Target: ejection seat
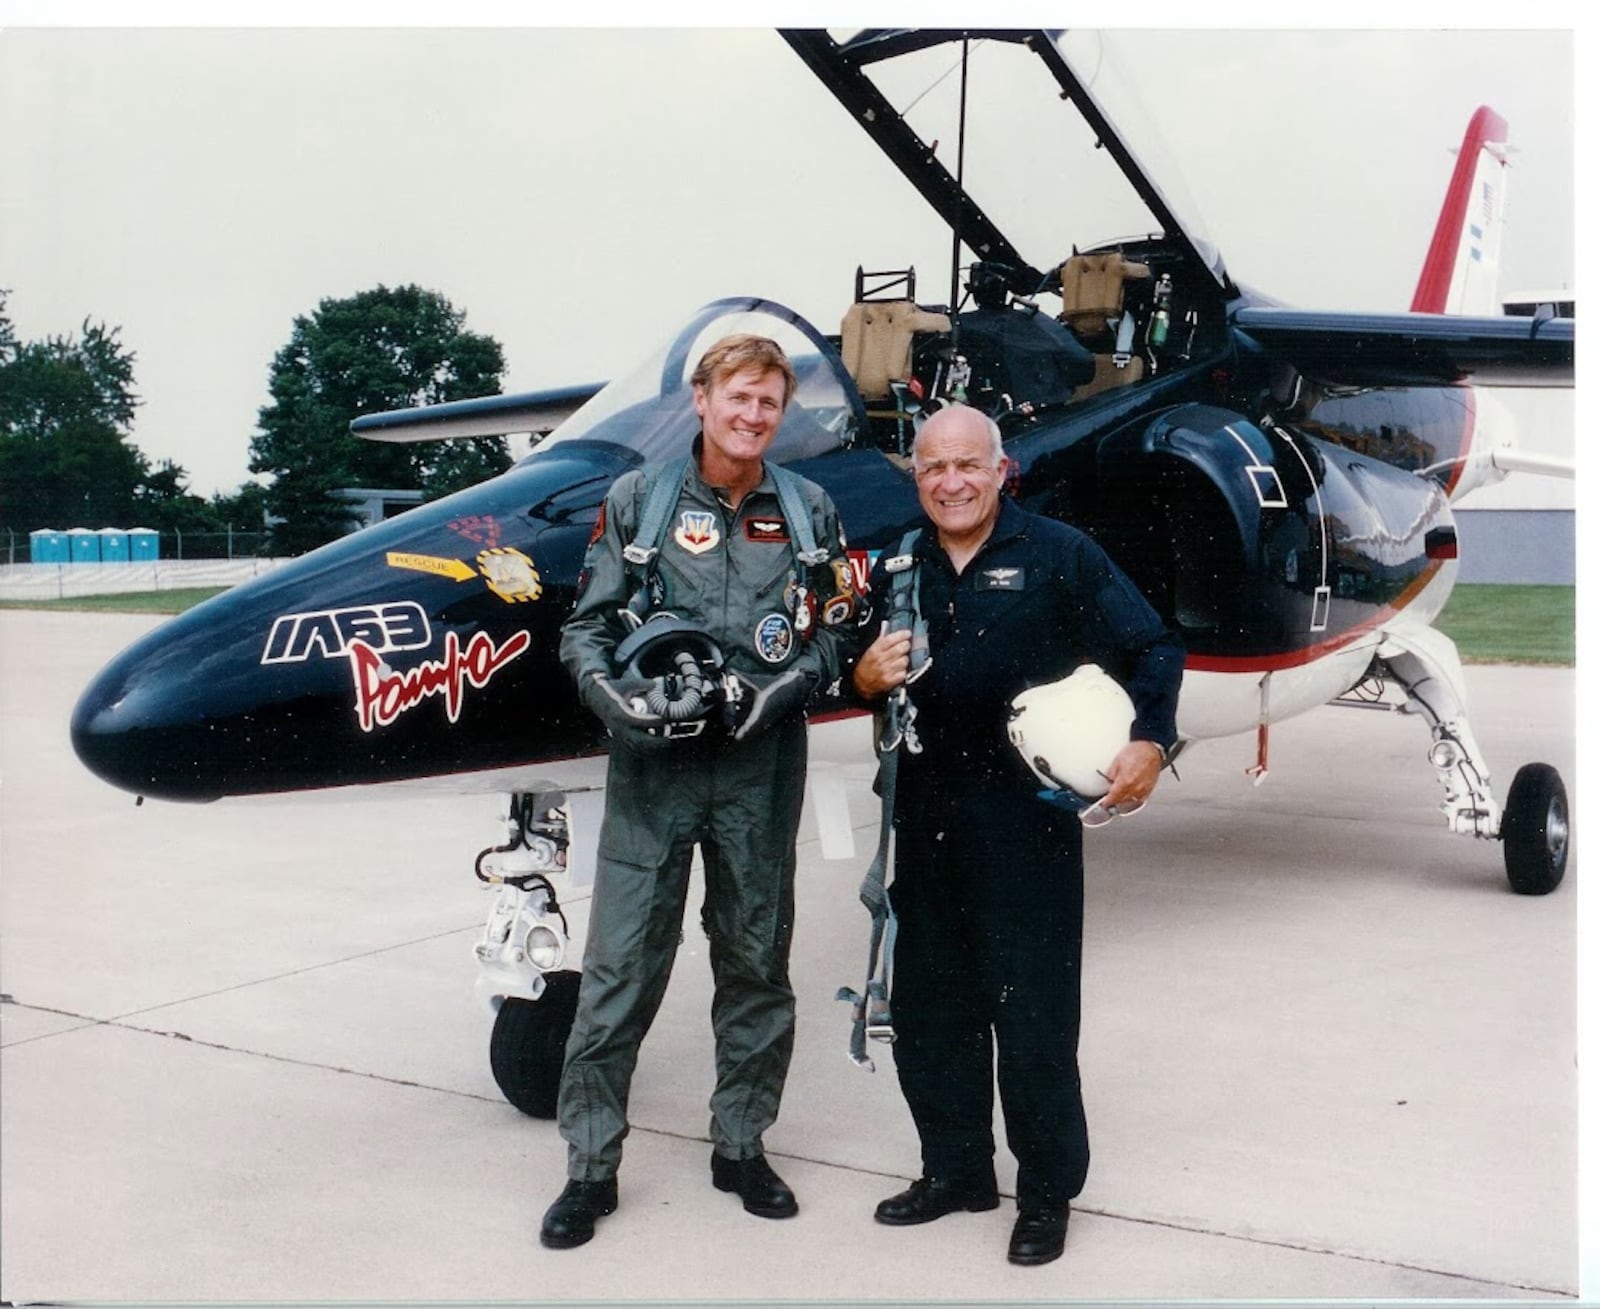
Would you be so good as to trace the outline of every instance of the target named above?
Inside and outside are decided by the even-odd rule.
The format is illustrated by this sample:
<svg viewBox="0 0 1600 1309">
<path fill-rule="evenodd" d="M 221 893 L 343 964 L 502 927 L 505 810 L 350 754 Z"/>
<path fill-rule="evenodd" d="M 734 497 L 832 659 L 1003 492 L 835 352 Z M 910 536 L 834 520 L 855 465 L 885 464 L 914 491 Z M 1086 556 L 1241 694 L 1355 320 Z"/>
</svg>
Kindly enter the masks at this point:
<svg viewBox="0 0 1600 1309">
<path fill-rule="evenodd" d="M 867 273 L 857 270 L 855 300 L 844 316 L 841 327 L 841 358 L 866 403 L 869 420 L 889 420 L 908 433 L 911 415 L 903 409 L 891 383 L 907 381 L 911 376 L 913 343 L 916 333 L 951 331 L 951 321 L 947 314 L 923 309 L 910 298 L 878 299 L 870 296 L 904 285 L 907 297 L 914 293 L 914 271 L 893 274 Z M 865 279 L 891 277 L 874 291 L 866 288 Z"/>
<path fill-rule="evenodd" d="M 1077 388 L 1073 397 L 1078 400 L 1111 388 L 1137 382 L 1145 376 L 1145 362 L 1133 349 L 1134 323 L 1123 302 L 1126 282 L 1147 280 L 1151 275 L 1149 266 L 1124 259 L 1119 253 L 1072 255 L 1061 267 L 1062 320 L 1095 357 L 1095 377 Z"/>
</svg>

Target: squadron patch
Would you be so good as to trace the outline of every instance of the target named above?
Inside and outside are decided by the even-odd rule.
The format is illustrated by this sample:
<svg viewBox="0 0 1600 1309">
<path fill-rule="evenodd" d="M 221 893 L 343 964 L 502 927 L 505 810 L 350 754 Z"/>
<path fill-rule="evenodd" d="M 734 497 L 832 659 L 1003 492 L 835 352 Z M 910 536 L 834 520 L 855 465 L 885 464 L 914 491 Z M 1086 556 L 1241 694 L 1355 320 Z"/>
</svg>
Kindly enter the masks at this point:
<svg viewBox="0 0 1600 1309">
<path fill-rule="evenodd" d="M 831 567 L 835 577 L 837 591 L 843 595 L 853 596 L 856 592 L 855 568 L 853 560 L 846 558 L 831 560 Z"/>
<path fill-rule="evenodd" d="M 834 575 L 836 593 L 823 607 L 821 616 L 824 626 L 838 626 L 850 620 L 856 614 L 858 598 L 855 575 L 855 563 L 851 558 L 831 560 L 831 568 Z"/>
<path fill-rule="evenodd" d="M 780 518 L 749 517 L 745 519 L 745 536 L 748 541 L 755 542 L 788 543 L 790 539 L 786 523 Z"/>
<path fill-rule="evenodd" d="M 765 661 L 772 664 L 779 664 L 786 661 L 794 645 L 794 629 L 787 615 L 780 613 L 769 613 L 759 620 L 754 631 L 754 643 L 757 654 Z"/>
<path fill-rule="evenodd" d="M 541 578 L 531 559 L 514 548 L 496 548 L 480 552 L 476 561 L 492 592 L 508 602 L 521 602 L 537 600 L 542 594 Z"/>
<path fill-rule="evenodd" d="M 846 622 L 854 615 L 856 606 L 853 596 L 837 595 L 827 602 L 822 611 L 822 621 L 825 626 L 837 626 Z"/>
<path fill-rule="evenodd" d="M 674 541 L 683 549 L 693 555 L 703 554 L 717 546 L 722 539 L 716 524 L 715 515 L 708 511 L 684 510 L 680 515 L 680 523 L 674 534 Z"/>
</svg>

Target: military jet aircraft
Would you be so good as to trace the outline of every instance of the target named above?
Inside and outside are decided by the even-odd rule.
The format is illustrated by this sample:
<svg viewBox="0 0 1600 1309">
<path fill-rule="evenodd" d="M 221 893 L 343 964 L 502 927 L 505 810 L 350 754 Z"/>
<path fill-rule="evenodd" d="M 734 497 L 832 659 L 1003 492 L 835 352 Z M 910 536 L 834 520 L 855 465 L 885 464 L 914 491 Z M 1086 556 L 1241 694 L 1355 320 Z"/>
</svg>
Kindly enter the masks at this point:
<svg viewBox="0 0 1600 1309">
<path fill-rule="evenodd" d="M 389 441 L 533 431 L 537 446 L 505 475 L 331 543 L 174 618 L 121 653 L 86 689 L 71 721 L 75 749 L 92 772 L 138 795 L 193 802 L 312 788 L 425 783 L 506 793 L 506 841 L 478 856 L 478 876 L 502 888 L 478 948 L 484 991 L 498 1012 L 490 1059 L 507 1098 L 530 1113 L 551 1113 L 562 1031 L 576 990 L 552 874 L 582 872 L 581 815 L 591 816 L 605 734 L 580 707 L 556 652 L 603 493 L 620 472 L 683 454 L 698 430 L 687 377 L 707 345 L 735 329 L 773 336 L 795 360 L 800 386 L 770 454 L 828 489 L 848 533 L 857 580 L 919 515 L 907 457 L 918 423 L 940 405 L 960 400 L 993 414 L 1006 440 L 1009 492 L 1028 507 L 1081 525 L 1105 546 L 1188 643 L 1178 723 L 1183 743 L 1253 732 L 1265 774 L 1271 725 L 1320 704 L 1390 699 L 1423 720 L 1449 832 L 1501 842 L 1511 888 L 1544 895 L 1561 883 L 1567 862 L 1569 804 L 1556 769 L 1527 762 L 1500 799 L 1471 730 L 1457 651 L 1433 626 L 1459 567 L 1451 501 L 1510 470 L 1549 463 L 1519 459 L 1507 413 L 1482 387 L 1573 383 L 1573 320 L 1497 315 L 1494 283 L 1504 198 L 1505 124 L 1485 108 L 1470 123 L 1410 314 L 1311 312 L 1289 308 L 1236 281 L 1178 194 L 1158 180 L 1109 108 L 1117 89 L 1093 35 L 1041 30 L 790 32 L 782 37 L 950 229 L 950 283 L 932 294 L 914 267 L 841 270 L 841 321 L 825 330 L 765 298 L 722 299 L 704 307 L 635 372 L 610 382 L 360 417 L 356 434 Z M 986 122 L 968 105 L 970 89 L 1036 82 L 1057 118 L 1027 125 L 1041 146 L 1026 174 L 986 167 L 976 155 Z M 960 87 L 954 144 L 919 126 L 924 91 L 937 80 Z M 1124 194 L 1107 218 L 1086 213 L 1081 198 L 1110 177 Z"/>
</svg>

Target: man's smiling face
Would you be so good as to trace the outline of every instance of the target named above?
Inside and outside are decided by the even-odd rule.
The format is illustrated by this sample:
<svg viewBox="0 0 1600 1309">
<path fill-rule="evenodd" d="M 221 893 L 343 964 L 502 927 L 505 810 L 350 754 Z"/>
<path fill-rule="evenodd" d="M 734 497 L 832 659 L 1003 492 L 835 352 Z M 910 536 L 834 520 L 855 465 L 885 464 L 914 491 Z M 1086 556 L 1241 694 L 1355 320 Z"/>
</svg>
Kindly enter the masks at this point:
<svg viewBox="0 0 1600 1309">
<path fill-rule="evenodd" d="M 998 513 L 1003 474 L 1003 458 L 997 457 L 987 425 L 976 411 L 955 409 L 941 411 L 924 426 L 916 441 L 914 461 L 920 504 L 947 544 L 986 538 Z"/>
</svg>

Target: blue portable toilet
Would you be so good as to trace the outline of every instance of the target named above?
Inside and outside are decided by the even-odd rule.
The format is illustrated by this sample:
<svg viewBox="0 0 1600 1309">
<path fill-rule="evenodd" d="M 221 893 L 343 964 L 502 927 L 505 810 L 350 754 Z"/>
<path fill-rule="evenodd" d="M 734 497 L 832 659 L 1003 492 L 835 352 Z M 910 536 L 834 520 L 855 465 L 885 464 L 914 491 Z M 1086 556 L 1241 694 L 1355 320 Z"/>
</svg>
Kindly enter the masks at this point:
<svg viewBox="0 0 1600 1309">
<path fill-rule="evenodd" d="M 98 563 L 100 559 L 100 538 L 98 532 L 85 528 L 75 528 L 67 530 L 70 543 L 70 559 L 73 564 L 90 563 Z"/>
<path fill-rule="evenodd" d="M 70 549 L 66 533 L 50 529 L 39 529 L 30 533 L 30 558 L 33 563 L 54 564 L 63 564 L 70 561 Z"/>
<path fill-rule="evenodd" d="M 136 527 L 128 531 L 129 555 L 132 562 L 149 562 L 159 559 L 159 533 L 154 529 Z"/>
<path fill-rule="evenodd" d="M 100 529 L 97 534 L 100 539 L 100 560 L 104 563 L 125 563 L 129 561 L 129 544 L 127 531 L 108 527 Z"/>
</svg>

